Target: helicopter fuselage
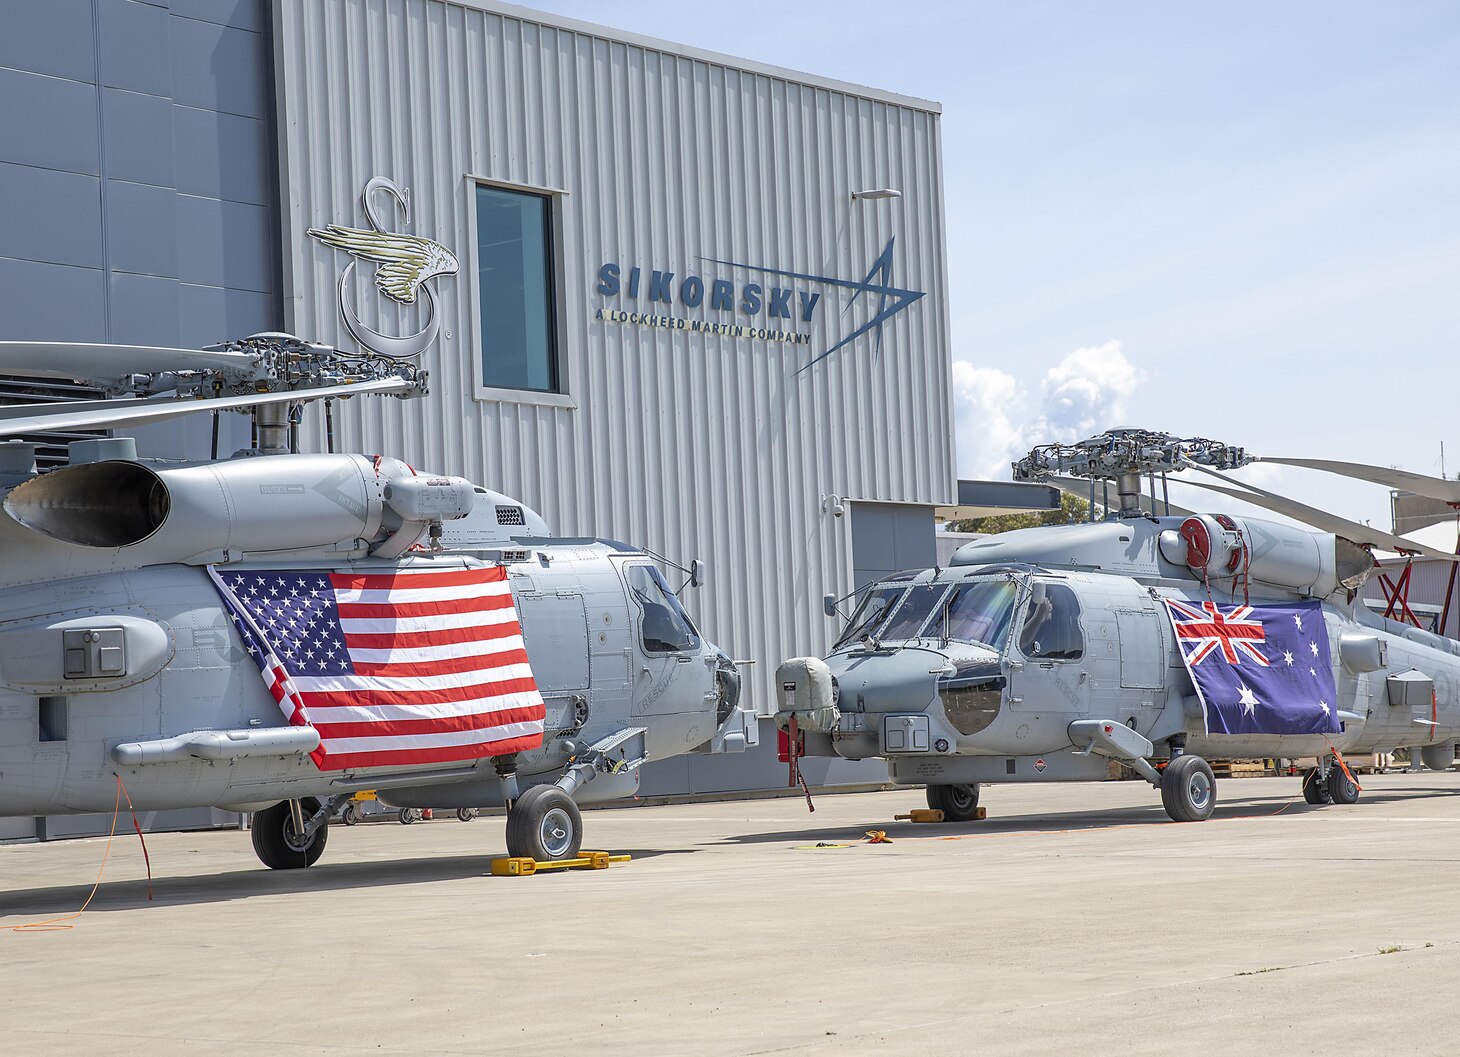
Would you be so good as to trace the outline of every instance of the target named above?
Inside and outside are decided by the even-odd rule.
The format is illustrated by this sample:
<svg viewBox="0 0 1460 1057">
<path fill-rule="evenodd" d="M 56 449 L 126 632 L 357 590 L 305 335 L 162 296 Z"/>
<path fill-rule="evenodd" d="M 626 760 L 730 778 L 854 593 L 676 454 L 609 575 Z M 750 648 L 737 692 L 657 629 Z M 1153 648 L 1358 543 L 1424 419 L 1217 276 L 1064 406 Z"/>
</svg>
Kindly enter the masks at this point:
<svg viewBox="0 0 1460 1057">
<path fill-rule="evenodd" d="M 1449 766 L 1460 727 L 1460 644 L 1355 607 L 1339 582 L 1331 542 L 1302 530 L 1244 521 L 1240 576 L 1221 578 L 1194 574 L 1175 535 L 1183 520 L 1144 518 L 1010 533 L 965 547 L 949 568 L 902 574 L 870 586 L 837 646 L 823 659 L 799 658 L 785 663 L 777 677 L 783 694 L 777 721 L 784 730 L 795 715 L 805 754 L 887 759 L 895 783 L 926 785 L 1100 779 L 1138 744 L 1142 760 L 1163 760 L 1186 752 L 1211 759 L 1324 757 L 1328 754 L 1418 748 L 1434 766 Z M 1336 696 L 1323 703 L 1339 720 L 1331 733 L 1212 733 L 1167 611 L 1166 598 L 1234 606 L 1246 602 L 1320 602 Z M 1031 629 L 1040 603 L 1047 607 L 1045 622 Z M 1277 587 L 1262 576 L 1299 586 Z"/>
<path fill-rule="evenodd" d="M 606 753 L 612 760 L 574 790 L 580 803 L 634 794 L 641 762 L 689 752 L 743 748 L 755 729 L 739 705 L 738 682 L 729 658 L 694 628 L 648 554 L 614 542 L 550 537 L 538 516 L 505 496 L 475 488 L 469 515 L 449 523 L 435 550 L 419 546 L 393 558 L 372 557 L 362 541 L 348 538 L 331 547 L 256 553 L 222 547 L 198 559 L 166 561 L 156 534 L 131 546 L 83 546 L 26 528 L 11 516 L 0 520 L 0 816 L 111 811 L 119 777 L 138 810 L 212 806 L 249 812 L 282 801 L 375 789 L 383 799 L 404 805 L 475 807 L 502 804 L 505 792 L 495 757 L 432 765 L 322 770 L 310 756 L 309 730 L 287 724 L 209 576 L 208 566 L 240 572 L 258 569 L 358 574 L 506 567 L 530 665 L 546 709 L 541 747 L 514 754 L 511 770 L 523 788 L 554 781 L 584 749 L 622 734 Z M 356 456 L 277 456 L 246 461 L 243 472 L 299 483 L 297 487 L 260 486 L 261 502 L 301 502 Z M 276 534 L 307 537 L 313 527 L 254 517 Z M 170 524 L 181 518 L 181 489 L 174 487 Z M 100 464 L 125 475 L 137 464 Z M 387 540 L 393 528 L 388 524 L 371 530 Z M 228 507 L 220 500 L 215 514 L 227 523 Z"/>
</svg>

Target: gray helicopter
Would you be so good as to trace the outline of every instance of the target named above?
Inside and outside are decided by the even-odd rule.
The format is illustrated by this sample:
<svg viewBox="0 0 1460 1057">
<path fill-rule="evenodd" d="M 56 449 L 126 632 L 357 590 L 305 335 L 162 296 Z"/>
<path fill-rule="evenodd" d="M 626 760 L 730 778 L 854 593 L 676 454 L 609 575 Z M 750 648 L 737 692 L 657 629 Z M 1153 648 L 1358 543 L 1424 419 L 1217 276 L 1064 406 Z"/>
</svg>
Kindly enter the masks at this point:
<svg viewBox="0 0 1460 1057">
<path fill-rule="evenodd" d="M 1114 483 L 1120 505 L 1101 522 L 1017 530 L 971 542 L 958 549 L 948 567 L 896 574 L 867 587 L 828 656 L 786 660 L 776 673 L 781 695 L 776 721 L 786 740 L 794 782 L 800 755 L 887 759 L 894 783 L 927 786 L 927 803 L 953 821 L 974 819 L 983 783 L 1101 780 L 1111 760 L 1118 760 L 1157 788 L 1171 820 L 1198 821 L 1211 817 L 1217 797 L 1210 759 L 1315 757 L 1301 784 L 1308 803 L 1355 803 L 1360 791 L 1341 754 L 1411 749 L 1433 770 L 1452 766 L 1460 723 L 1460 643 L 1372 613 L 1355 598 L 1375 563 L 1368 547 L 1451 556 L 1241 483 L 1221 473 L 1257 460 L 1237 447 L 1137 430 L 1118 430 L 1075 444 L 1038 447 L 1014 466 L 1016 479 L 1044 479 L 1091 498 Z M 1228 482 L 1202 486 L 1316 526 L 1316 531 L 1251 518 L 1183 511 L 1155 498 L 1155 480 L 1180 469 Z M 1382 468 L 1321 460 L 1271 459 L 1460 500 L 1455 483 Z M 837 616 L 837 598 L 826 596 L 827 616 Z"/>
<path fill-rule="evenodd" d="M 632 796 L 643 762 L 693 751 L 734 752 L 756 743 L 756 719 L 741 703 L 736 665 L 696 628 L 650 552 L 611 541 L 554 537 L 540 516 L 512 498 L 456 477 L 421 473 L 391 457 L 291 451 L 302 405 L 363 395 L 424 396 L 427 376 L 406 360 L 347 354 L 286 335 L 266 334 L 204 350 L 0 342 L 0 372 L 87 380 L 107 394 L 95 401 L 0 408 L 0 435 L 124 426 L 198 412 L 240 410 L 253 414 L 255 444 L 229 458 L 179 464 L 139 460 L 130 438 L 73 441 L 68 465 L 37 473 L 34 444 L 12 441 L 0 450 L 0 816 L 112 811 L 122 791 L 141 810 L 207 806 L 252 813 L 252 846 L 269 868 L 305 868 L 320 859 L 332 815 L 357 792 L 370 790 L 397 807 L 507 807 L 508 854 L 550 860 L 574 857 L 582 844 L 579 804 Z M 704 565 L 694 561 L 683 586 L 703 583 Z"/>
</svg>

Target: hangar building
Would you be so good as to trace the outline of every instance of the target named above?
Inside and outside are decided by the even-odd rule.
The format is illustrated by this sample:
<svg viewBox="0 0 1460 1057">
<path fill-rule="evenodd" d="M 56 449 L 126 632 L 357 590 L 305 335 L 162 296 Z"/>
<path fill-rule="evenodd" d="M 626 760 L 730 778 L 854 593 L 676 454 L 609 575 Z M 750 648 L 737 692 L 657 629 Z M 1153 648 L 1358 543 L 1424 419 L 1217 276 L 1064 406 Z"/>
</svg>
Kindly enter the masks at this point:
<svg viewBox="0 0 1460 1057">
<path fill-rule="evenodd" d="M 434 321 L 438 337 L 423 357 L 433 392 L 425 401 L 352 400 L 335 408 L 337 448 L 390 454 L 509 493 L 538 510 L 559 534 L 623 539 L 685 564 L 697 556 L 710 564 L 709 584 L 685 597 L 704 632 L 748 666 L 750 699 L 771 711 L 775 665 L 785 656 L 824 650 L 835 629 L 820 604 L 890 570 L 933 563 L 933 508 L 956 502 L 938 104 L 689 48 L 487 0 L 49 0 L 0 10 L 0 194 L 11 206 L 0 219 L 0 336 L 190 346 L 276 329 L 354 349 L 341 302 L 361 331 L 408 338 Z M 386 300 L 371 281 L 374 267 L 309 234 L 331 225 L 425 236 L 452 251 L 459 268 L 428 281 L 412 305 Z M 771 739 L 748 757 L 665 760 L 645 780 L 646 792 L 708 792 L 784 782 Z M 144 455 L 206 457 L 207 423 L 140 432 Z M 312 407 L 301 429 L 304 450 L 324 450 L 324 425 Z M 882 765 L 837 764 L 846 770 L 810 780 L 880 779 Z"/>
</svg>

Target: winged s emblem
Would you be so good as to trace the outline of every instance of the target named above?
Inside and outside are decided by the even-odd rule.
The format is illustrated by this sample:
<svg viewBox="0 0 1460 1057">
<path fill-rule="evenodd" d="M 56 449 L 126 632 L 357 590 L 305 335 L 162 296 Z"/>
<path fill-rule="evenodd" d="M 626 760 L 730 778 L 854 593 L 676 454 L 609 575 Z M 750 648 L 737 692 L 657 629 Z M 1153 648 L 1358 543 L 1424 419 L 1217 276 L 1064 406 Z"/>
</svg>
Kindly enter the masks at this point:
<svg viewBox="0 0 1460 1057">
<path fill-rule="evenodd" d="M 456 274 L 459 268 L 458 257 L 437 241 L 414 235 L 353 228 L 330 223 L 325 229 L 309 229 L 308 234 L 326 245 L 346 251 L 356 258 L 376 263 L 375 284 L 382 293 L 399 303 L 413 304 L 422 283 L 436 276 Z"/>
</svg>

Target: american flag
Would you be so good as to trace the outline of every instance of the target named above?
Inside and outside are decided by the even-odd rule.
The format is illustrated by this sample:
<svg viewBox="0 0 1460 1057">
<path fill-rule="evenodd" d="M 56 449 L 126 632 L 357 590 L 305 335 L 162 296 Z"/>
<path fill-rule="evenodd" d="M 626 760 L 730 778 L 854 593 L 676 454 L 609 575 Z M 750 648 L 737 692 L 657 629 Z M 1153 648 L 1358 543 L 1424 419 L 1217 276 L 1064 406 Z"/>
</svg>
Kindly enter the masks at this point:
<svg viewBox="0 0 1460 1057">
<path fill-rule="evenodd" d="M 290 724 L 314 726 L 322 741 L 312 756 L 320 770 L 334 770 L 460 761 L 534 749 L 543 741 L 544 704 L 532 674 L 505 569 L 495 567 L 416 572 L 351 573 L 299 570 L 209 571 L 242 640 Z"/>
<path fill-rule="evenodd" d="M 1339 732 L 1337 692 L 1322 607 L 1318 602 L 1223 606 L 1213 601 L 1164 599 L 1182 657 L 1203 706 L 1208 733 L 1310 734 Z"/>
</svg>

